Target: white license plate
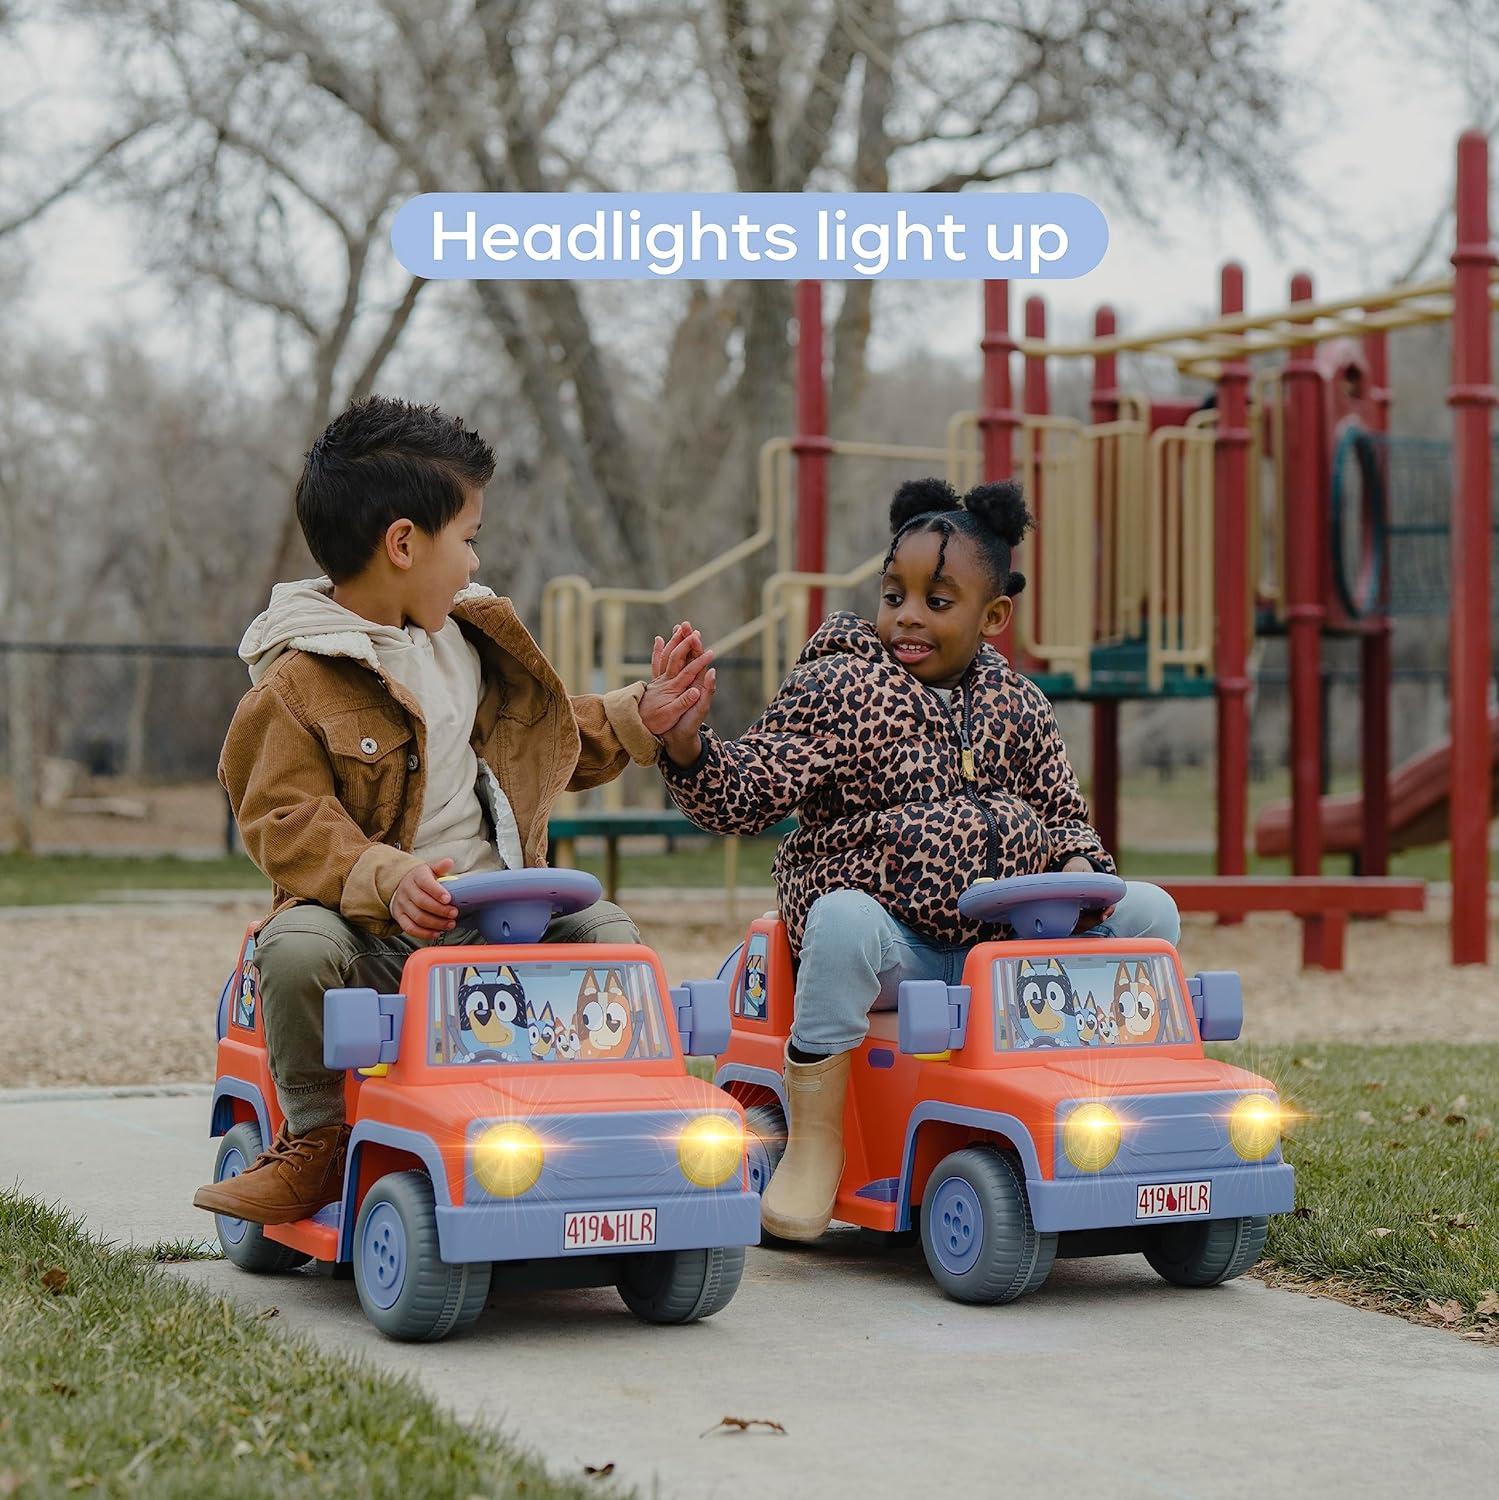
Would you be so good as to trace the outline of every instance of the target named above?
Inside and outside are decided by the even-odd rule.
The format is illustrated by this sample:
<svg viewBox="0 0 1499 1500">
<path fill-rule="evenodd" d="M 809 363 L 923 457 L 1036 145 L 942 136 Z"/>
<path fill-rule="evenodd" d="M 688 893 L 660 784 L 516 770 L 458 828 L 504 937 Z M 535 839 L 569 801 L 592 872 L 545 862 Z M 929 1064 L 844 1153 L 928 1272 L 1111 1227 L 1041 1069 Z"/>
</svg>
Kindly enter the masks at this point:
<svg viewBox="0 0 1499 1500">
<path fill-rule="evenodd" d="M 1210 1180 L 1144 1184 L 1139 1187 L 1137 1193 L 1136 1220 L 1207 1214 L 1210 1210 Z"/>
<path fill-rule="evenodd" d="M 564 1217 L 563 1251 L 630 1248 L 653 1245 L 656 1240 L 656 1211 L 653 1207 L 615 1210 L 569 1212 Z"/>
</svg>

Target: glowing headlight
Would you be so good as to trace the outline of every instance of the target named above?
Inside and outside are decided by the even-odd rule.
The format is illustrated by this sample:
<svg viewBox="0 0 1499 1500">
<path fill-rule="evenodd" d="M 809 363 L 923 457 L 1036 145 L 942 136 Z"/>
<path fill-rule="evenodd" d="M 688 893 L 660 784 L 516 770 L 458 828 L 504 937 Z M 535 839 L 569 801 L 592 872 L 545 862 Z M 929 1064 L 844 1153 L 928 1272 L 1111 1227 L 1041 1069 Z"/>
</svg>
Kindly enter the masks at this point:
<svg viewBox="0 0 1499 1500">
<path fill-rule="evenodd" d="M 1063 1126 L 1063 1145 L 1066 1156 L 1078 1170 L 1088 1172 L 1100 1171 L 1112 1161 L 1118 1152 L 1121 1138 L 1121 1124 L 1113 1111 L 1100 1103 L 1082 1105 L 1070 1113 Z"/>
<path fill-rule="evenodd" d="M 510 1122 L 491 1127 L 478 1137 L 473 1147 L 473 1175 L 481 1187 L 492 1196 L 506 1198 L 524 1194 L 535 1184 L 541 1172 L 544 1159 L 544 1146 L 538 1135 L 524 1124 Z"/>
<path fill-rule="evenodd" d="M 710 1188 L 722 1185 L 741 1167 L 745 1150 L 744 1132 L 739 1124 L 722 1116 L 706 1115 L 694 1120 L 683 1129 L 678 1141 L 678 1158 L 683 1175 L 696 1186 Z"/>
<path fill-rule="evenodd" d="M 1260 1160 L 1269 1154 L 1278 1143 L 1280 1134 L 1280 1111 L 1276 1101 L 1264 1095 L 1256 1094 L 1244 1097 L 1233 1108 L 1229 1122 L 1229 1136 L 1232 1147 L 1241 1158 L 1250 1161 Z"/>
</svg>

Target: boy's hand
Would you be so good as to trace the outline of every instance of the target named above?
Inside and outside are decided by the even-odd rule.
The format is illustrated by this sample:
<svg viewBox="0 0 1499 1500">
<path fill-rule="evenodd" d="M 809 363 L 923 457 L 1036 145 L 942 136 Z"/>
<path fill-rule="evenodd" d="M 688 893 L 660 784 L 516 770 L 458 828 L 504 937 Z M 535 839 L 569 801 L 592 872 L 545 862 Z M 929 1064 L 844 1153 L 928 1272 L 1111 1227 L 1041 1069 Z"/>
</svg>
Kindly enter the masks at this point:
<svg viewBox="0 0 1499 1500">
<path fill-rule="evenodd" d="M 703 647 L 700 634 L 686 622 L 680 622 L 667 642 L 656 636 L 652 654 L 652 677 L 640 702 L 640 716 L 647 729 L 664 745 L 673 760 L 681 759 L 677 751 L 697 744 L 697 732 L 707 715 L 716 685 L 716 673 L 708 668 L 714 654 Z M 684 757 L 688 762 L 697 756 L 695 747 Z"/>
<path fill-rule="evenodd" d="M 430 940 L 442 936 L 456 925 L 456 908 L 447 890 L 438 877 L 452 869 L 453 859 L 443 859 L 432 865 L 425 864 L 415 867 L 402 878 L 391 897 L 390 910 L 392 917 L 409 936 Z"/>
</svg>

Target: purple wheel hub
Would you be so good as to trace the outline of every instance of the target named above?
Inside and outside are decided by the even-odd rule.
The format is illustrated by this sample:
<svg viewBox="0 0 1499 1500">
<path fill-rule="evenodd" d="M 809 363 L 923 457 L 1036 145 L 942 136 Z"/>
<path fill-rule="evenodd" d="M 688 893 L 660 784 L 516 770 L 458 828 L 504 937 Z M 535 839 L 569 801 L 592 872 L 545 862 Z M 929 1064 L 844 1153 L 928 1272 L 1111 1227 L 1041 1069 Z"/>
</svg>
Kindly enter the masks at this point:
<svg viewBox="0 0 1499 1500">
<path fill-rule="evenodd" d="M 379 1308 L 388 1309 L 397 1301 L 406 1279 L 408 1255 L 405 1225 L 399 1213 L 391 1203 L 381 1201 L 366 1218 L 358 1249 L 363 1265 L 367 1295 Z"/>
<path fill-rule="evenodd" d="M 954 1275 L 961 1275 L 969 1271 L 978 1260 L 985 1232 L 984 1216 L 981 1201 L 974 1187 L 961 1175 L 946 1177 L 939 1187 L 931 1209 L 930 1234 L 934 1254 L 945 1270 Z"/>
</svg>

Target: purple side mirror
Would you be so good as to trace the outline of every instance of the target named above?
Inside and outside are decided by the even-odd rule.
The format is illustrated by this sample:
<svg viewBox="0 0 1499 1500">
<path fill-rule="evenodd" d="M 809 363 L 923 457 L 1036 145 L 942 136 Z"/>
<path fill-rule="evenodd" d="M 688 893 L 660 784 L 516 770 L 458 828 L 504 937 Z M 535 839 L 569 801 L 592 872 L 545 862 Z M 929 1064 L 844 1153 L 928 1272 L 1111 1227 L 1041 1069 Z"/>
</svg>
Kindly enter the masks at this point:
<svg viewBox="0 0 1499 1500">
<path fill-rule="evenodd" d="M 1239 975 L 1232 971 L 1204 971 L 1188 979 L 1188 991 L 1198 1023 L 1200 1037 L 1204 1041 L 1235 1041 L 1242 1032 L 1243 1012 L 1242 982 Z"/>
</svg>

